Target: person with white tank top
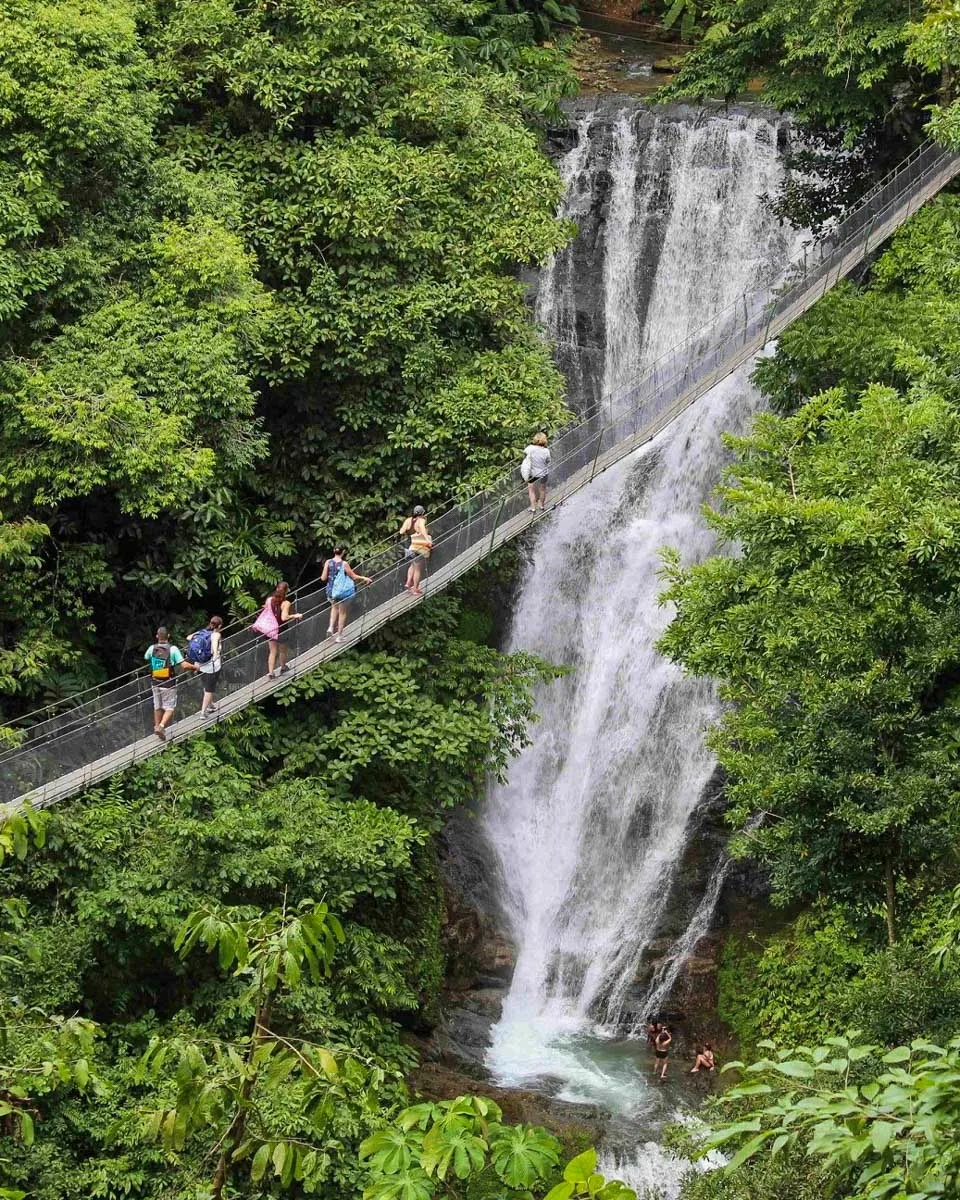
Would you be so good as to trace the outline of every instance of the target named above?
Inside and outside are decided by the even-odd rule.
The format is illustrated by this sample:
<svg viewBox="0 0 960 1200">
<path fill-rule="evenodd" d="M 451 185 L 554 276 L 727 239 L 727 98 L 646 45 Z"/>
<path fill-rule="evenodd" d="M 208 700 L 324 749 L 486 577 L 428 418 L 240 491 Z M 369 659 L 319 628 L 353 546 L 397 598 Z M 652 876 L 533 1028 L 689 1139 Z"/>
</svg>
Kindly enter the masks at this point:
<svg viewBox="0 0 960 1200">
<path fill-rule="evenodd" d="M 524 476 L 527 481 L 530 512 L 544 511 L 551 457 L 546 433 L 540 432 L 535 435 L 531 444 L 525 448 Z"/>
</svg>

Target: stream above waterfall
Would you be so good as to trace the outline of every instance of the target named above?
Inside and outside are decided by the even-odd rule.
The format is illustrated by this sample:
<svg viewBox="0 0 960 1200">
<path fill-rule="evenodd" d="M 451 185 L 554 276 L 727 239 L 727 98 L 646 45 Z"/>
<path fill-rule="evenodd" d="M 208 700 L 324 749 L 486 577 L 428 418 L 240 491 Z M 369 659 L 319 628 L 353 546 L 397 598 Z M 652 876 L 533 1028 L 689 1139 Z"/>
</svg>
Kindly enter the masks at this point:
<svg viewBox="0 0 960 1200">
<path fill-rule="evenodd" d="M 511 766 L 508 781 L 490 788 L 480 816 L 498 908 L 516 946 L 516 965 L 484 1062 L 497 1084 L 545 1090 L 559 1098 L 597 1103 L 614 1115 L 609 1152 L 641 1177 L 650 1165 L 625 1152 L 685 1106 L 692 1050 L 679 1027 L 667 1084 L 653 1083 L 652 1058 L 639 1031 L 645 1016 L 669 1010 L 686 959 L 709 929 L 726 865 L 715 853 L 692 886 L 679 873 L 715 768 L 703 735 L 719 710 L 712 685 L 684 677 L 654 649 L 670 615 L 658 602 L 663 548 L 675 547 L 684 562 L 701 561 L 715 546 L 701 511 L 727 458 L 721 435 L 745 429 L 759 402 L 746 368 L 720 384 L 646 448 L 601 478 L 551 516 L 531 544 L 507 644 L 568 667 L 568 675 L 540 689 L 532 744 Z M 717 312 L 775 276 L 792 249 L 794 234 L 778 225 L 763 199 L 779 187 L 786 122 L 758 111 L 657 110 L 620 96 L 574 109 L 575 133 L 560 164 L 566 186 L 563 214 L 578 223 L 579 236 L 540 274 L 536 315 L 556 349 L 574 407 L 603 400 L 615 410 L 617 394 L 654 360 Z"/>
</svg>

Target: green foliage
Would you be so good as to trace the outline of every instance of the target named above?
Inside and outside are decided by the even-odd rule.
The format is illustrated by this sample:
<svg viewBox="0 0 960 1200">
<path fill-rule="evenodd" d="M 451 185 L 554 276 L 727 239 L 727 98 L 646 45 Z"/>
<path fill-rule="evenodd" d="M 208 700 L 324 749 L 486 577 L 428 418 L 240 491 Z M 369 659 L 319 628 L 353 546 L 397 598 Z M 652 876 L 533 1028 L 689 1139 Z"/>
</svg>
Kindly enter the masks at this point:
<svg viewBox="0 0 960 1200">
<path fill-rule="evenodd" d="M 697 31 L 697 21 L 699 10 L 698 0 L 672 0 L 662 18 L 662 22 L 665 29 L 672 29 L 679 20 L 680 26 L 679 32 L 683 41 L 689 42 Z"/>
<path fill-rule="evenodd" d="M 0 868 L 10 856 L 22 862 L 26 857 L 31 845 L 42 849 L 46 838 L 47 816 L 44 812 L 35 810 L 27 803 L 18 811 L 5 811 L 0 819 Z"/>
<path fill-rule="evenodd" d="M 771 1156 L 800 1147 L 820 1161 L 852 1200 L 873 1200 L 893 1196 L 957 1196 L 960 1192 L 960 1147 L 954 1134 L 960 1111 L 960 1039 L 953 1039 L 945 1049 L 921 1038 L 883 1053 L 883 1047 L 857 1043 L 858 1033 L 829 1038 L 817 1047 L 778 1051 L 744 1069 L 748 1080 L 727 1092 L 724 1103 L 747 1105 L 747 1116 L 720 1126 L 706 1144 L 707 1148 L 734 1145 L 738 1148 L 725 1170 L 731 1173 L 758 1155 Z M 743 1068 L 743 1063 L 732 1063 L 723 1069 Z"/>
<path fill-rule="evenodd" d="M 89 1063 L 100 1089 L 74 1110 L 70 1086 L 42 1101 L 37 1145 L 12 1155 L 10 1179 L 38 1199 L 131 1192 L 148 1200 L 192 1200 L 213 1174 L 204 1158 L 213 1129 L 225 1130 L 239 1088 L 250 1082 L 261 1139 L 229 1171 L 241 1194 L 291 1178 L 334 1200 L 362 1191 L 356 1148 L 404 1098 L 401 1079 L 414 1057 L 401 1040 L 401 1024 L 419 1026 L 434 1013 L 443 973 L 441 941 L 443 907 L 431 836 L 446 807 L 470 797 L 487 769 L 497 772 L 525 741 L 535 681 L 553 674 L 529 657 L 506 659 L 480 643 L 459 641 L 463 603 L 454 592 L 381 635 L 372 651 L 317 672 L 283 702 L 246 712 L 217 729 L 37 818 L 43 842 L 22 861 L 11 853 L 2 879 L 5 897 L 16 904 L 0 962 L 0 990 L 46 1012 L 79 1013 L 100 1023 L 101 1035 Z M 265 1078 L 284 1055 L 265 1046 L 246 1064 L 256 1004 L 250 985 L 279 911 L 285 914 L 264 979 L 278 986 L 267 1030 L 302 1050 L 306 1058 L 276 1089 Z M 318 896 L 343 917 L 334 971 L 311 971 L 308 954 L 327 963 L 330 943 L 310 940 L 282 957 L 282 940 L 305 935 L 297 915 Z M 143 1113 L 162 1113 L 156 1142 L 143 1142 Z M 15 1060 L 25 1068 L 36 1062 L 35 1042 L 23 1039 Z M 268 1144 L 263 1180 L 249 1180 L 254 1157 Z M 500 1168 L 516 1171 L 504 1133 Z"/>
<path fill-rule="evenodd" d="M 135 665 L 159 619 L 184 631 L 208 611 L 247 612 L 278 575 L 305 579 L 323 543 L 352 539 L 355 560 L 416 500 L 432 503 L 487 483 L 537 429 L 564 421 L 561 380 L 529 319 L 516 269 L 550 255 L 571 232 L 554 218 L 561 181 L 540 148 L 539 122 L 573 84 L 562 55 L 542 40 L 572 12 L 550 0 L 289 1 L 263 6 L 14 0 L 0 16 L 0 392 L 0 690 L 13 713 Z M 553 673 L 527 655 L 506 659 L 490 649 L 492 621 L 465 619 L 463 601 L 450 594 L 286 695 L 39 818 L 29 812 L 0 828 L 0 986 L 7 1037 L 5 1183 L 37 1200 L 82 1196 L 174 1200 L 290 1189 L 338 1200 L 362 1190 L 356 1146 L 407 1100 L 402 1080 L 415 1056 L 400 1034 L 435 1015 L 442 974 L 442 903 L 433 838 L 447 808 L 467 799 L 525 743 L 535 683 Z M 490 1169 L 522 1191 L 546 1153 L 534 1135 L 502 1131 Z"/>
<path fill-rule="evenodd" d="M 958 965 L 958 952 L 960 952 L 960 885 L 953 892 L 951 903 L 947 918 L 947 928 L 934 945 L 934 958 L 937 965 L 940 970 Z"/>
<path fill-rule="evenodd" d="M 712 520 L 724 539 L 744 546 L 738 559 L 716 559 L 689 572 L 669 570 L 679 616 L 662 643 L 668 652 L 698 673 L 719 675 L 735 705 L 715 735 L 719 755 L 730 773 L 731 823 L 745 831 L 734 846 L 771 866 L 775 900 L 848 900 L 853 914 L 885 907 L 890 939 L 897 937 L 896 891 L 905 878 L 936 863 L 952 845 L 956 760 L 954 495 L 958 306 L 957 201 L 945 196 L 905 225 L 876 265 L 869 288 L 840 287 L 785 334 L 773 359 L 758 366 L 755 378 L 786 418 L 762 417 L 752 437 L 735 443 L 742 460 L 731 470 Z"/>
<path fill-rule="evenodd" d="M 547 1195 L 546 1200 L 570 1200 L 574 1197 L 595 1197 L 599 1200 L 636 1200 L 636 1193 L 618 1180 L 608 1180 L 596 1170 L 597 1158 L 595 1149 L 591 1148 L 567 1162 L 563 1172 L 563 1180 L 554 1186 Z"/>
<path fill-rule="evenodd" d="M 960 222 L 960 200 L 948 194 L 928 203 L 900 229 L 873 267 L 869 285 L 861 288 L 842 282 L 780 336 L 776 354 L 759 362 L 753 377 L 779 412 L 791 412 L 816 393 L 834 388 L 841 389 L 851 405 L 867 385 L 880 380 L 904 391 L 910 387 L 932 389 L 953 403 L 960 403 L 955 367 L 960 353 L 957 330 L 960 319 L 960 256 L 957 251 Z"/>
<path fill-rule="evenodd" d="M 487 483 L 537 428 L 563 420 L 560 379 L 529 321 L 514 267 L 542 260 L 568 233 L 553 217 L 561 186 L 526 119 L 551 109 L 572 80 L 557 50 L 537 44 L 544 30 L 542 5 L 392 0 L 385 5 L 286 0 L 279 6 L 134 5 L 127 0 L 98 0 L 92 7 L 52 0 L 39 6 L 16 3 L 0 16 L 0 173 L 9 201 L 0 217 L 0 515 L 1 692 L 30 701 L 116 672 L 166 609 L 195 621 L 190 602 L 249 612 L 282 562 L 293 578 L 308 570 L 320 544 L 350 538 L 356 555 L 392 528 L 413 494 L 426 504 Z M 129 630 L 113 659 L 98 662 L 97 629 Z"/>
<path fill-rule="evenodd" d="M 902 0 L 868 3 L 863 0 L 819 0 L 811 6 L 800 7 L 783 0 L 711 0 L 701 9 L 709 27 L 701 43 L 685 57 L 678 73 L 660 94 L 665 100 L 683 97 L 735 99 L 755 76 L 763 77 L 763 98 L 778 110 L 794 112 L 800 120 L 829 128 L 842 128 L 850 137 L 875 121 L 891 121 L 893 110 L 900 114 L 910 98 L 919 99 L 905 56 L 913 10 Z"/>
<path fill-rule="evenodd" d="M 930 945 L 946 944 L 957 926 L 939 891 L 928 897 L 912 895 L 898 945 L 887 949 L 855 923 L 850 912 L 837 907 L 807 912 L 761 945 L 755 937 L 727 942 L 719 976 L 719 1013 L 747 1050 L 768 1037 L 782 1044 L 810 1044 L 855 1025 L 869 1039 L 891 1047 L 920 1032 L 933 1039 L 949 1038 L 960 1023 L 960 971 L 949 953 L 939 965 Z"/>
<path fill-rule="evenodd" d="M 324 1139 L 329 1133 L 337 1109 L 350 1104 L 375 1103 L 382 1070 L 369 1071 L 351 1056 L 341 1065 L 327 1047 L 273 1028 L 278 1003 L 284 991 L 296 992 L 303 982 L 319 983 L 330 971 L 336 945 L 345 939 L 341 925 L 325 906 L 306 899 L 293 909 L 282 908 L 247 919 L 235 912 L 199 911 L 188 916 L 173 943 L 183 959 L 198 945 L 216 953 L 220 971 L 232 971 L 244 984 L 237 1006 L 254 1014 L 248 1037 L 232 1042 L 183 1036 L 153 1039 L 142 1059 L 146 1075 L 164 1081 L 175 1059 L 175 1097 L 169 1107 L 159 1107 L 144 1120 L 147 1140 L 160 1140 L 167 1151 L 179 1154 L 196 1139 L 216 1161 L 209 1194 L 218 1200 L 238 1164 L 249 1160 L 250 1179 L 256 1184 L 270 1172 L 285 1189 L 299 1183 L 310 1192 L 325 1175 Z M 298 1129 L 289 1131 L 275 1117 L 284 1105 L 298 1112 Z"/>
<path fill-rule="evenodd" d="M 908 24 L 908 60 L 930 74 L 940 73 L 939 103 L 931 107 L 929 131 L 941 144 L 956 149 L 960 144 L 960 105 L 957 101 L 956 75 L 960 62 L 960 18 L 954 5 L 940 0 L 928 0 L 922 20 Z"/>
<path fill-rule="evenodd" d="M 817 1160 L 809 1158 L 803 1151 L 782 1149 L 775 1157 L 768 1155 L 756 1156 L 739 1166 L 735 1172 L 713 1170 L 688 1172 L 683 1181 L 680 1200 L 830 1200 L 838 1194 L 831 1175 Z M 685 1157 L 693 1158 L 701 1147 L 687 1135 L 675 1148 Z"/>
<path fill-rule="evenodd" d="M 956 408 L 926 386 L 909 399 L 877 384 L 866 389 L 852 412 L 839 390 L 822 393 L 791 417 L 760 416 L 750 437 L 733 441 L 740 458 L 721 491 L 722 510 L 712 510 L 709 520 L 725 541 L 743 546 L 739 558 L 717 558 L 686 571 L 671 559 L 667 598 L 677 603 L 677 616 L 661 643 L 667 653 L 695 673 L 722 678 L 725 697 L 732 702 L 711 740 L 730 776 L 728 817 L 736 829 L 751 825 L 735 846 L 769 864 L 775 896 L 781 901 L 814 899 L 823 892 L 861 907 L 885 908 L 890 939 L 896 940 L 896 881 L 942 859 L 957 835 L 958 727 L 950 673 L 958 653 L 956 600 L 958 509 L 955 444 L 960 433 Z"/>
<path fill-rule="evenodd" d="M 364 1200 L 431 1200 L 435 1197 L 457 1197 L 481 1193 L 486 1179 L 496 1179 L 500 1185 L 498 1195 L 529 1194 L 532 1188 L 539 1192 L 559 1162 L 560 1143 L 544 1129 L 526 1126 L 505 1127 L 501 1123 L 501 1109 L 484 1097 L 468 1096 L 441 1103 L 422 1103 L 401 1111 L 390 1124 L 361 1143 L 359 1154 L 369 1174 L 363 1190 Z"/>
<path fill-rule="evenodd" d="M 871 951 L 840 909 L 825 913 L 806 913 L 784 931 L 759 946 L 752 937 L 743 942 L 732 939 L 726 943 L 719 975 L 719 1015 L 735 1033 L 744 1048 L 753 1047 L 766 1038 L 796 1044 L 821 1039 L 824 1035 L 842 1031 L 844 1020 L 844 1001 L 850 981 L 860 975 Z"/>
</svg>

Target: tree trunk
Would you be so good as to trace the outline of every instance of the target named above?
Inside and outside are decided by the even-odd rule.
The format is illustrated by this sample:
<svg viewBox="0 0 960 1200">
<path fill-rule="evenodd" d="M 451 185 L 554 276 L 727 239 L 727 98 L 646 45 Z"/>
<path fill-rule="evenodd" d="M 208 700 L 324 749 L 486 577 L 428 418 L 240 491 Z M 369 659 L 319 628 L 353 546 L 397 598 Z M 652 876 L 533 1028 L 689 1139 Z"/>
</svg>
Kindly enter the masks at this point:
<svg viewBox="0 0 960 1200">
<path fill-rule="evenodd" d="M 888 854 L 885 863 L 885 909 L 888 939 L 888 943 L 891 947 L 897 943 L 898 937 L 896 903 L 896 884 L 894 872 L 892 855 Z"/>
<path fill-rule="evenodd" d="M 252 1092 L 254 1079 L 249 1076 L 244 1079 L 239 1093 L 237 1109 L 223 1140 L 223 1147 L 211 1185 L 211 1200 L 222 1200 L 222 1192 L 228 1177 L 231 1157 L 234 1151 L 242 1142 L 246 1123 L 246 1104 Z M 263 1032 L 268 1029 L 271 1012 L 271 1006 L 269 1002 L 258 1008 L 245 1061 L 249 1065 L 256 1050 L 263 1039 Z"/>
<path fill-rule="evenodd" d="M 940 103 L 944 106 L 948 106 L 953 102 L 956 90 L 955 83 L 955 72 L 952 65 L 945 61 L 941 64 L 941 79 L 939 97 Z"/>
</svg>

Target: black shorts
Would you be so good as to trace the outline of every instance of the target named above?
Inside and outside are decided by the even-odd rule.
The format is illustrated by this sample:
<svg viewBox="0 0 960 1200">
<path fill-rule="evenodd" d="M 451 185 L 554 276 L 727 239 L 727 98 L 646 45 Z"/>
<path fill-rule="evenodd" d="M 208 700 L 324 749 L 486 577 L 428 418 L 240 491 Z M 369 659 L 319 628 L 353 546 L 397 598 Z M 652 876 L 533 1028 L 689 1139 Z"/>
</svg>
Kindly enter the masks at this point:
<svg viewBox="0 0 960 1200">
<path fill-rule="evenodd" d="M 668 1056 L 668 1050 L 656 1050 L 655 1053 L 656 1058 L 661 1059 L 666 1059 Z"/>
<path fill-rule="evenodd" d="M 222 668 L 212 672 L 200 672 L 202 682 L 203 690 L 212 694 L 216 691 L 221 674 Z"/>
</svg>

